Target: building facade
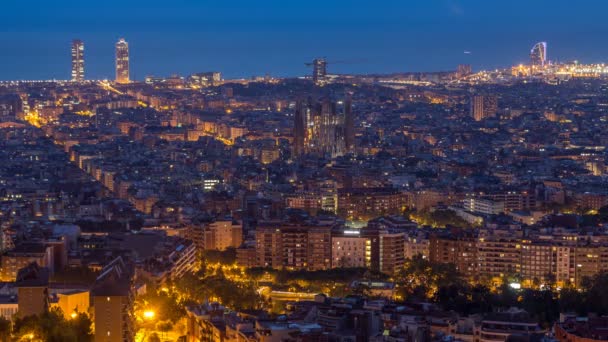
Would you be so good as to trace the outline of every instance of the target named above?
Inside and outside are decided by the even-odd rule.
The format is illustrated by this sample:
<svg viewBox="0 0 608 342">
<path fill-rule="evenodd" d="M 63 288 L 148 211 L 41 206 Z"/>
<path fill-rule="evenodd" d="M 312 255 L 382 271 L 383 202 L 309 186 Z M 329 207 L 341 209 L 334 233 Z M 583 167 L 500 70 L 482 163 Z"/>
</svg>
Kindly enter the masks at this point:
<svg viewBox="0 0 608 342">
<path fill-rule="evenodd" d="M 127 42 L 122 38 L 116 43 L 115 49 L 116 51 L 116 82 L 120 84 L 126 84 L 130 82 L 130 73 L 129 46 Z"/>
<path fill-rule="evenodd" d="M 73 40 L 71 48 L 71 60 L 72 64 L 71 73 L 71 80 L 75 82 L 80 82 L 84 80 L 84 43 L 80 40 Z"/>
</svg>

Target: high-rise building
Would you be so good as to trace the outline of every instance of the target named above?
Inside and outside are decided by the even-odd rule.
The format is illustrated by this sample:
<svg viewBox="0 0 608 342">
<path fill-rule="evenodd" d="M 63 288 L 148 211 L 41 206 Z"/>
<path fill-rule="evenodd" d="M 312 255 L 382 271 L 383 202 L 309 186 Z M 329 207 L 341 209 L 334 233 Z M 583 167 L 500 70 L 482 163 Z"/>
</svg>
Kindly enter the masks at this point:
<svg viewBox="0 0 608 342">
<path fill-rule="evenodd" d="M 313 60 L 313 82 L 316 84 L 320 84 L 324 82 L 327 74 L 327 63 L 325 59 L 323 58 L 318 58 Z"/>
<path fill-rule="evenodd" d="M 130 82 L 129 65 L 129 50 L 128 43 L 122 37 L 116 44 L 116 83 L 126 84 Z"/>
<path fill-rule="evenodd" d="M 530 55 L 530 61 L 532 66 L 544 66 L 547 60 L 547 43 L 545 42 L 539 42 L 535 44 L 531 50 Z"/>
<path fill-rule="evenodd" d="M 480 121 L 486 118 L 492 117 L 496 116 L 498 105 L 496 96 L 488 95 L 477 95 L 472 97 L 471 102 L 471 115 L 475 121 Z"/>
<path fill-rule="evenodd" d="M 368 237 L 370 240 L 370 259 L 371 269 L 377 271 L 387 274 L 395 274 L 404 266 L 404 259 L 405 233 L 399 231 L 383 229 L 368 228 L 362 231 L 362 236 Z"/>
<path fill-rule="evenodd" d="M 81 40 L 73 40 L 71 48 L 71 59 L 72 63 L 71 76 L 72 81 L 76 82 L 80 82 L 84 80 L 84 44 Z"/>
<path fill-rule="evenodd" d="M 352 140 L 354 140 L 354 126 L 350 101 L 340 102 L 336 103 L 327 98 L 317 101 L 316 102 L 309 98 L 305 101 L 297 101 L 294 117 L 294 155 L 300 155 L 306 153 L 314 153 L 323 155 L 327 154 L 333 157 L 340 156 L 349 150 L 346 145 L 346 132 L 351 133 Z M 353 146 L 353 141 L 349 140 Z M 349 129 L 346 124 L 351 126 Z"/>
<path fill-rule="evenodd" d="M 132 311 L 133 287 L 132 283 L 133 275 L 132 269 L 124 263 L 121 257 L 118 257 L 103 268 L 92 289 L 91 296 L 94 308 L 94 318 L 95 332 L 94 341 L 99 342 L 113 342 L 117 341 L 124 342 L 130 342 L 134 341 L 133 323 Z"/>
</svg>

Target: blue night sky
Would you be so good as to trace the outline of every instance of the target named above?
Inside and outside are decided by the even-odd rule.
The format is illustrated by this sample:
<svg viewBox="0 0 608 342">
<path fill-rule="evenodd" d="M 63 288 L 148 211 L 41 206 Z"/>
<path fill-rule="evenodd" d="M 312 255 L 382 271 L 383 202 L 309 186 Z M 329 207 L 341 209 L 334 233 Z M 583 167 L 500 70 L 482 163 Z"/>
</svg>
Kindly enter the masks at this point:
<svg viewBox="0 0 608 342">
<path fill-rule="evenodd" d="M 536 41 L 547 40 L 549 59 L 569 60 L 576 59 L 586 62 L 608 62 L 608 22 L 605 18 L 608 10 L 608 1 L 602 0 L 367 0 L 131 0 L 1 0 L 0 16 L 0 79 L 69 79 L 71 39 L 78 38 L 85 42 L 85 65 L 87 78 L 114 78 L 114 42 L 122 36 L 130 43 L 132 78 L 141 80 L 147 75 L 167 76 L 174 73 L 185 75 L 196 72 L 215 70 L 220 71 L 227 77 L 249 77 L 253 75 L 298 76 L 309 72 L 303 63 L 317 56 L 326 56 L 330 62 L 329 72 L 344 73 L 384 73 L 410 71 L 453 70 L 458 63 L 471 63 L 475 69 L 505 66 L 527 61 L 529 50 Z M 343 61 L 332 66 L 330 61 Z"/>
</svg>

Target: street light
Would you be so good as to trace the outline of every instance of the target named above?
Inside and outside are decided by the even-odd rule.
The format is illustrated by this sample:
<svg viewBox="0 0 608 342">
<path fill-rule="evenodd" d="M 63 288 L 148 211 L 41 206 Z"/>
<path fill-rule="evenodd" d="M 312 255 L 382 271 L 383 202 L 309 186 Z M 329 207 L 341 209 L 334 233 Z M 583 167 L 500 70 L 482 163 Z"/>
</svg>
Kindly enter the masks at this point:
<svg viewBox="0 0 608 342">
<path fill-rule="evenodd" d="M 143 316 L 144 318 L 149 320 L 154 318 L 155 316 L 155 312 L 151 310 L 147 310 L 143 312 Z"/>
</svg>

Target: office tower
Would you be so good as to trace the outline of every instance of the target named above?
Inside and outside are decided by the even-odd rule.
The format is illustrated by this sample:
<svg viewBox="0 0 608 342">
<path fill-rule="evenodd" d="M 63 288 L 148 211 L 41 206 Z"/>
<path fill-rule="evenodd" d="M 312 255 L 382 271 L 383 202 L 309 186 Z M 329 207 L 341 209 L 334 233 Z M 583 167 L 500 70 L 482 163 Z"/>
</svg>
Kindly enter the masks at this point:
<svg viewBox="0 0 608 342">
<path fill-rule="evenodd" d="M 318 58 L 313 60 L 313 81 L 315 84 L 319 84 L 324 83 L 327 72 L 327 63 L 325 59 L 321 58 Z"/>
<path fill-rule="evenodd" d="M 116 83 L 126 84 L 130 82 L 129 69 L 129 49 L 128 44 L 122 37 L 116 44 Z"/>
<path fill-rule="evenodd" d="M 84 80 L 84 43 L 80 40 L 73 40 L 71 48 L 71 56 L 72 64 L 71 77 L 72 81 L 76 82 L 80 82 Z"/>
<path fill-rule="evenodd" d="M 531 50 L 530 55 L 531 66 L 544 66 L 547 60 L 547 43 L 545 42 L 540 42 L 535 44 Z"/>
<path fill-rule="evenodd" d="M 329 155 L 333 157 L 340 156 L 344 154 L 346 150 L 345 143 L 345 133 L 346 107 L 338 112 L 337 104 L 327 97 L 316 102 L 309 98 L 307 101 L 298 101 L 296 104 L 296 109 L 294 117 L 294 155 L 300 155 L 306 153 L 313 153 L 321 155 Z"/>
<path fill-rule="evenodd" d="M 471 115 L 475 121 L 480 121 L 486 118 L 493 117 L 497 114 L 497 97 L 489 95 L 477 95 L 472 97 L 471 102 Z"/>
<path fill-rule="evenodd" d="M 352 112 L 352 101 L 351 94 L 347 94 L 346 98 L 344 102 L 344 133 L 345 147 L 348 152 L 353 152 L 355 145 L 355 134 L 354 119 L 354 115 Z"/>
</svg>

